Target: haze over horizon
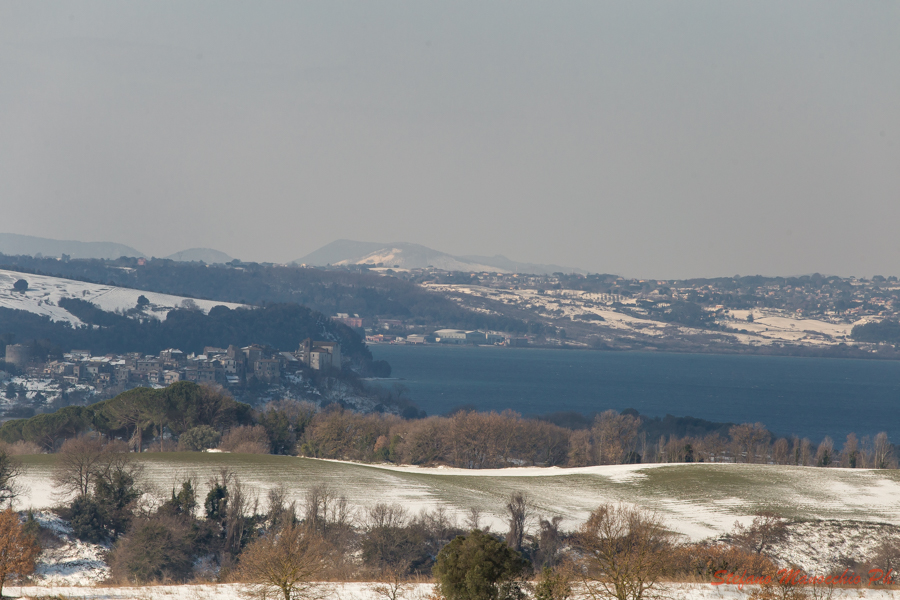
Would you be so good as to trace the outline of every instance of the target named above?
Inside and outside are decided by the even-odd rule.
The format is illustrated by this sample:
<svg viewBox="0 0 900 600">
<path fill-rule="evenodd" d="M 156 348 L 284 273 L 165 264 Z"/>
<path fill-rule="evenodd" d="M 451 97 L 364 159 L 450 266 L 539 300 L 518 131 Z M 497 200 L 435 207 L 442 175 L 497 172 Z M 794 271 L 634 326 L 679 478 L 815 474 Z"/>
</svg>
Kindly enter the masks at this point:
<svg viewBox="0 0 900 600">
<path fill-rule="evenodd" d="M 65 240 L 118 242 L 159 257 L 193 247 L 215 248 L 243 260 L 288 262 L 338 239 L 416 243 L 455 255 L 504 255 L 516 261 L 557 264 L 636 277 L 671 278 L 763 274 L 898 275 L 900 193 L 900 5 L 894 3 L 808 2 L 552 3 L 483 3 L 341 2 L 315 4 L 160 2 L 97 2 L 0 3 L 0 231 Z"/>
</svg>

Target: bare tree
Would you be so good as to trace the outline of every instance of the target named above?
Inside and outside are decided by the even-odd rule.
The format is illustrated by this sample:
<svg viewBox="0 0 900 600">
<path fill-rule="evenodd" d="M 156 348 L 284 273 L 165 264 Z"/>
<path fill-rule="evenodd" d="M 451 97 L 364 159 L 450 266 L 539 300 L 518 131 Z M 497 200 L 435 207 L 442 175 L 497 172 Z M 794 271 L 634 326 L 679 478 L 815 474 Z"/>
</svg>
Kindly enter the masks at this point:
<svg viewBox="0 0 900 600">
<path fill-rule="evenodd" d="M 286 486 L 282 485 L 271 489 L 267 493 L 267 529 L 272 530 L 277 530 L 289 523 L 293 523 L 297 522 L 296 501 L 288 501 L 288 492 Z"/>
<path fill-rule="evenodd" d="M 466 529 L 470 531 L 477 529 L 482 529 L 481 524 L 481 512 L 480 508 L 473 506 L 468 509 L 466 518 L 464 524 Z"/>
<path fill-rule="evenodd" d="M 752 463 L 756 462 L 756 460 L 760 445 L 767 444 L 770 438 L 770 434 L 762 423 L 757 422 L 752 424 L 748 423 L 732 426 L 729 431 L 734 447 L 735 462 L 741 462 L 741 457 L 745 458 L 743 462 Z"/>
<path fill-rule="evenodd" d="M 568 465 L 576 467 L 587 466 L 593 463 L 593 451 L 591 437 L 591 432 L 587 430 L 579 430 L 571 433 L 569 437 Z"/>
<path fill-rule="evenodd" d="M 234 453 L 255 454 L 268 454 L 270 450 L 270 441 L 266 433 L 265 428 L 260 425 L 253 426 L 243 426 L 235 427 L 228 431 L 222 438 L 218 446 L 219 449 Z"/>
<path fill-rule="evenodd" d="M 352 512 L 346 497 L 338 494 L 330 486 L 323 484 L 319 484 L 307 490 L 304 505 L 304 522 L 307 528 L 324 538 L 330 538 L 333 531 L 345 532 L 352 522 Z"/>
<path fill-rule="evenodd" d="M 388 600 L 401 600 L 406 597 L 415 585 L 407 579 L 406 574 L 409 569 L 409 563 L 405 561 L 401 561 L 400 563 L 389 565 L 382 569 L 370 589 L 378 597 Z"/>
<path fill-rule="evenodd" d="M 816 465 L 820 467 L 829 467 L 834 461 L 834 446 L 833 441 L 828 435 L 824 438 L 818 447 L 816 455 Z"/>
<path fill-rule="evenodd" d="M 506 506 L 509 516 L 509 530 L 506 537 L 506 543 L 516 551 L 521 551 L 523 546 L 527 519 L 530 513 L 528 500 L 525 494 L 520 492 L 514 492 L 509 498 Z"/>
<path fill-rule="evenodd" d="M 596 417 L 592 430 L 597 464 L 620 464 L 626 460 L 629 453 L 635 450 L 637 439 L 637 435 L 641 422 L 640 418 L 629 414 L 621 414 L 613 410 L 607 410 Z"/>
<path fill-rule="evenodd" d="M 366 526 L 370 531 L 375 529 L 396 528 L 403 527 L 406 523 L 408 516 L 408 511 L 398 504 L 392 504 L 378 503 L 366 511 Z"/>
<path fill-rule="evenodd" d="M 639 600 L 658 597 L 660 579 L 664 573 L 667 560 L 667 553 L 672 543 L 671 534 L 665 529 L 661 520 L 655 513 L 637 507 L 605 504 L 596 509 L 577 532 L 577 543 L 583 557 L 581 576 L 585 591 L 593 598 L 607 598 L 619 600 Z"/>
<path fill-rule="evenodd" d="M 772 454 L 773 462 L 778 465 L 785 465 L 789 464 L 790 458 L 790 448 L 788 440 L 785 438 L 778 438 L 773 445 Z"/>
<path fill-rule="evenodd" d="M 841 458 L 842 466 L 853 468 L 857 468 L 859 466 L 859 445 L 855 433 L 851 433 L 847 435 L 845 443 L 841 452 Z"/>
<path fill-rule="evenodd" d="M 873 454 L 873 467 L 877 469 L 886 469 L 891 467 L 893 463 L 893 447 L 889 440 L 886 432 L 880 432 L 874 437 Z"/>
<path fill-rule="evenodd" d="M 707 462 L 721 462 L 727 446 L 725 440 L 717 433 L 713 433 L 705 436 L 702 441 L 701 446 L 701 455 Z"/>
<path fill-rule="evenodd" d="M 287 600 L 299 600 L 323 597 L 321 588 L 316 579 L 325 570 L 326 554 L 322 548 L 322 543 L 318 536 L 302 527 L 291 524 L 276 532 L 271 532 L 249 544 L 242 554 L 239 572 L 246 581 L 250 582 L 249 595 L 262 599 L 270 598 L 273 592 Z"/>
<path fill-rule="evenodd" d="M 555 567 L 559 560 L 559 556 L 563 541 L 563 535 L 560 529 L 560 525 L 563 519 L 561 516 L 555 516 L 550 519 L 542 519 L 539 521 L 540 531 L 538 538 L 538 548 L 534 564 L 545 567 Z"/>
<path fill-rule="evenodd" d="M 734 544 L 758 555 L 764 554 L 772 550 L 775 545 L 785 540 L 788 534 L 786 521 L 773 512 L 764 511 L 756 514 L 751 524 L 747 527 L 742 526 L 739 522 L 735 523 L 731 539 Z"/>
<path fill-rule="evenodd" d="M 802 466 L 809 466 L 810 464 L 812 453 L 812 444 L 808 438 L 803 438 L 799 444 L 799 460 L 798 464 Z"/>
<path fill-rule="evenodd" d="M 12 502 L 24 492 L 23 485 L 16 479 L 25 472 L 22 463 L 5 449 L 0 447 L 0 506 L 7 505 L 11 506 Z"/>
<path fill-rule="evenodd" d="M 109 479 L 114 473 L 127 470 L 131 476 L 137 476 L 137 467 L 131 464 L 126 445 L 120 441 L 107 442 L 95 433 L 88 433 L 75 438 L 68 439 L 61 447 L 53 474 L 53 480 L 62 495 L 88 496 L 99 479 Z"/>
<path fill-rule="evenodd" d="M 236 477 L 232 477 L 232 481 L 228 487 L 228 500 L 225 518 L 225 550 L 234 556 L 239 555 L 248 535 L 248 529 L 251 525 L 247 516 L 258 514 L 258 498 L 253 491 L 246 491 L 241 481 Z"/>
</svg>

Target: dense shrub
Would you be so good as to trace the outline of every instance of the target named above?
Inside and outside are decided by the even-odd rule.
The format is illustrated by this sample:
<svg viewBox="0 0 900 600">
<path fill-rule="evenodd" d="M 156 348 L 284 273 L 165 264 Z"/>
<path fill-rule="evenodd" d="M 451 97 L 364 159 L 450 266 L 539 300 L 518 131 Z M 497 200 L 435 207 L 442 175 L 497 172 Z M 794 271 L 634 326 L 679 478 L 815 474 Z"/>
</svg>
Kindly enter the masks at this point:
<svg viewBox="0 0 900 600">
<path fill-rule="evenodd" d="M 112 556 L 111 565 L 113 576 L 123 582 L 141 583 L 163 581 L 183 582 L 188 579 L 192 572 L 193 558 L 192 543 L 190 527 L 186 520 L 163 513 L 158 514 L 135 521 L 128 533 L 117 545 Z"/>
<path fill-rule="evenodd" d="M 95 500 L 87 496 L 80 496 L 75 499 L 70 507 L 68 515 L 74 536 L 83 541 L 94 543 L 102 543 L 108 541 L 108 533 L 106 529 L 103 507 Z"/>
<path fill-rule="evenodd" d="M 178 450 L 183 451 L 201 451 L 207 449 L 216 447 L 221 439 L 221 434 L 213 428 L 207 425 L 201 425 L 185 431 L 179 438 L 178 443 Z"/>
<path fill-rule="evenodd" d="M 445 546 L 438 555 L 434 570 L 434 574 L 441 594 L 448 600 L 501 600 L 524 597 L 518 582 L 526 572 L 527 563 L 520 555 L 503 542 L 477 529 L 466 535 L 458 537 Z"/>
</svg>

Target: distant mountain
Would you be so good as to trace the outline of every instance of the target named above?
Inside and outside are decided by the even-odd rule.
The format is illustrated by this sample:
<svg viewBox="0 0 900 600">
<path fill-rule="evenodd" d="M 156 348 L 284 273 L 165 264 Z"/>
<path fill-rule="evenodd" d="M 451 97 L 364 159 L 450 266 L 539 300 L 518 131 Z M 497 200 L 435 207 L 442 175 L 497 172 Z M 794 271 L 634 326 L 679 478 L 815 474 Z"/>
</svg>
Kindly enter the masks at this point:
<svg viewBox="0 0 900 600">
<path fill-rule="evenodd" d="M 191 248 L 191 249 L 179 251 L 164 258 L 179 262 L 203 262 L 209 264 L 222 264 L 230 262 L 235 259 L 225 253 L 214 249 L 206 248 Z"/>
<path fill-rule="evenodd" d="M 337 240 L 293 262 L 315 266 L 363 264 L 410 269 L 431 267 L 451 271 L 489 271 L 546 274 L 557 272 L 574 273 L 585 273 L 579 269 L 559 266 L 516 262 L 502 256 L 488 257 L 470 255 L 466 256 L 455 256 L 420 245 L 402 242 L 388 244 L 373 242 L 359 242 L 348 240 Z"/>
<path fill-rule="evenodd" d="M 373 242 L 360 242 L 349 240 L 341 239 L 328 244 L 309 254 L 292 262 L 299 264 L 305 264 L 313 266 L 324 266 L 338 263 L 354 257 L 359 257 L 383 248 L 386 244 Z"/>
<path fill-rule="evenodd" d="M 110 242 L 84 242 L 68 240 L 58 240 L 8 233 L 0 233 L 0 253 L 8 255 L 27 255 L 34 256 L 38 254 L 50 257 L 60 257 L 65 254 L 72 258 L 79 259 L 95 258 L 100 259 L 117 259 L 123 256 L 132 257 L 145 257 L 143 253 L 131 247 L 121 244 Z"/>
</svg>

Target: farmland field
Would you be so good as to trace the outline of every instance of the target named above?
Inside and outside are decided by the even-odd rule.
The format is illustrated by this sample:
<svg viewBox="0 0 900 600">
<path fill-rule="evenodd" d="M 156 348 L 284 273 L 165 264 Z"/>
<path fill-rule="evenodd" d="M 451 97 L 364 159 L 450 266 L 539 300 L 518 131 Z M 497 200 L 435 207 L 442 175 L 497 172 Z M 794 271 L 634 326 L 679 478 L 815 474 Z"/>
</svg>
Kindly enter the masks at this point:
<svg viewBox="0 0 900 600">
<path fill-rule="evenodd" d="M 167 497 L 174 486 L 188 476 L 203 484 L 222 468 L 232 469 L 243 482 L 256 489 L 263 503 L 266 490 L 284 484 L 293 498 L 301 501 L 306 489 L 324 482 L 346 496 L 358 509 L 381 502 L 398 503 L 413 511 L 441 506 L 462 518 L 471 506 L 480 509 L 486 521 L 501 531 L 506 496 L 515 491 L 524 491 L 532 498 L 539 516 L 563 515 L 563 528 L 574 529 L 596 505 L 609 500 L 635 503 L 660 511 L 669 527 L 695 540 L 729 530 L 736 520 L 746 521 L 757 510 L 773 510 L 787 517 L 810 519 L 847 519 L 893 523 L 900 521 L 900 470 L 885 471 L 733 464 L 678 464 L 606 466 L 575 468 L 529 468 L 477 470 L 369 465 L 294 457 L 216 453 L 146 453 L 136 458 L 144 467 L 145 488 L 158 497 Z M 50 477 L 55 460 L 55 455 L 22 456 L 27 472 L 23 480 L 30 492 L 18 501 L 18 507 L 47 507 L 57 503 Z"/>
</svg>

